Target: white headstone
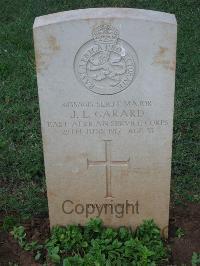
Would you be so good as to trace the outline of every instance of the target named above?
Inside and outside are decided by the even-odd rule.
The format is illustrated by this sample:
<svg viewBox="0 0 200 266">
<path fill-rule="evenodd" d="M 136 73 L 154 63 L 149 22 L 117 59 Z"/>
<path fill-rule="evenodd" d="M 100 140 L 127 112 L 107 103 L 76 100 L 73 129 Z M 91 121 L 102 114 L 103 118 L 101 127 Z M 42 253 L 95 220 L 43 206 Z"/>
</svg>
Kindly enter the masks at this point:
<svg viewBox="0 0 200 266">
<path fill-rule="evenodd" d="M 101 217 L 106 225 L 117 227 L 123 225 L 135 227 L 145 219 L 153 218 L 167 235 L 169 212 L 173 113 L 176 52 L 176 35 L 177 28 L 175 16 L 167 13 L 134 9 L 103 8 L 71 11 L 48 15 L 36 18 L 34 25 L 34 36 L 42 129 L 50 220 L 51 226 L 58 224 L 84 224 L 90 217 Z"/>
</svg>

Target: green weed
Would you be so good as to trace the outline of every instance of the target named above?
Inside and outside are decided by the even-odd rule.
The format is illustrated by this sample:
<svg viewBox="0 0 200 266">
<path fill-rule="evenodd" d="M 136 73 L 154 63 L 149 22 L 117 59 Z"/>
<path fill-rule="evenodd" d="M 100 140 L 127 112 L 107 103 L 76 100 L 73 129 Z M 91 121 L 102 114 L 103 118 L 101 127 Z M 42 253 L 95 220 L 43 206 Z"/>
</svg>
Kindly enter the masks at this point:
<svg viewBox="0 0 200 266">
<path fill-rule="evenodd" d="M 159 229 L 152 220 L 146 221 L 134 232 L 126 227 L 122 227 L 118 229 L 108 228 L 104 227 L 100 219 L 92 219 L 83 227 L 74 225 L 70 225 L 65 227 L 56 226 L 52 229 L 50 237 L 41 245 L 34 241 L 27 243 L 25 230 L 22 226 L 14 227 L 12 234 L 22 248 L 28 251 L 35 251 L 35 260 L 41 260 L 41 254 L 47 253 L 46 262 L 54 263 L 54 265 L 74 265 L 89 266 L 120 265 L 124 265 L 147 266 L 160 265 L 160 263 L 167 262 L 167 251 L 161 238 L 160 231 Z"/>
<path fill-rule="evenodd" d="M 16 217 L 12 216 L 5 216 L 3 220 L 2 227 L 3 231 L 9 232 L 11 228 L 12 228 L 16 225 L 17 225 L 19 221 Z"/>
<path fill-rule="evenodd" d="M 196 266 L 200 265 L 200 252 L 199 254 L 195 252 L 194 252 L 192 256 L 192 262 L 191 260 L 192 266 Z"/>
<path fill-rule="evenodd" d="M 179 239 L 183 237 L 185 234 L 184 230 L 182 228 L 178 228 L 176 231 L 175 236 L 179 238 Z"/>
<path fill-rule="evenodd" d="M 24 228 L 23 226 L 14 226 L 13 231 L 11 231 L 12 236 L 13 234 L 14 239 L 18 241 L 19 245 L 25 250 L 28 251 L 32 251 L 37 250 L 42 248 L 42 245 L 38 244 L 38 242 L 37 241 L 33 241 L 29 243 L 27 242 L 25 229 Z"/>
</svg>

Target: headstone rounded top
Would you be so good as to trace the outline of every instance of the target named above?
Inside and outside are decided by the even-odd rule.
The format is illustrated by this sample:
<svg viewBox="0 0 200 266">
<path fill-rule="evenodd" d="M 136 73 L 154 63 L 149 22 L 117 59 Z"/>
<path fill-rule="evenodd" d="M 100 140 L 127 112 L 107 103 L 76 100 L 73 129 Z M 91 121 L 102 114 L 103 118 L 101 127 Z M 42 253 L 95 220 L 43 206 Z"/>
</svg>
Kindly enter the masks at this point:
<svg viewBox="0 0 200 266">
<path fill-rule="evenodd" d="M 34 24 L 33 28 L 49 25 L 49 24 L 60 23 L 66 21 L 90 19 L 101 18 L 113 18 L 111 17 L 118 18 L 125 18 L 123 17 L 129 18 L 141 20 L 141 19 L 149 21 L 161 22 L 165 23 L 176 24 L 176 20 L 175 15 L 168 13 L 156 11 L 140 9 L 126 8 L 91 8 L 87 9 L 82 9 L 60 12 L 42 16 L 36 18 Z"/>
</svg>

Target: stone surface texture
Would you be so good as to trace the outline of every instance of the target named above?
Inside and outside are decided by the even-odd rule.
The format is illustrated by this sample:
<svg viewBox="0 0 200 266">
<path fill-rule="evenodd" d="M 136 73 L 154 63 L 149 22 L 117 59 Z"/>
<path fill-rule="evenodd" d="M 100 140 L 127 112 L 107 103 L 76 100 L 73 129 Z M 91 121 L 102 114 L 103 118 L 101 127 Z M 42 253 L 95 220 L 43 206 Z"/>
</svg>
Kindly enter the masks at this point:
<svg viewBox="0 0 200 266">
<path fill-rule="evenodd" d="M 117 227 L 123 225 L 135 227 L 145 219 L 153 218 L 167 236 L 169 213 L 172 139 L 175 74 L 177 26 L 175 16 L 170 14 L 146 10 L 111 8 L 100 8 L 62 12 L 36 18 L 34 25 L 34 39 L 42 130 L 48 198 L 50 221 L 52 226 L 56 224 L 84 224 L 89 218 L 99 216 L 106 225 Z"/>
</svg>

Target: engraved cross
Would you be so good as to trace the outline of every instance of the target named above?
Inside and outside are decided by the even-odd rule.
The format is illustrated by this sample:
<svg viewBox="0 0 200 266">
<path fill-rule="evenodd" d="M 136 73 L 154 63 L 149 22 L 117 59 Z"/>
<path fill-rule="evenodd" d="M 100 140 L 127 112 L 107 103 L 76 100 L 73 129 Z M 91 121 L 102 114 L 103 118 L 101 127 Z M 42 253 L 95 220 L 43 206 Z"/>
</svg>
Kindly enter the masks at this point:
<svg viewBox="0 0 200 266">
<path fill-rule="evenodd" d="M 105 167 L 106 173 L 106 194 L 105 198 L 112 198 L 111 186 L 111 182 L 112 172 L 111 173 L 112 167 L 119 166 L 123 167 L 124 166 L 128 166 L 130 159 L 130 157 L 128 160 L 124 161 L 116 161 L 111 159 L 111 140 L 104 140 L 105 148 L 105 160 L 101 161 L 92 161 L 87 159 L 87 168 L 89 168 L 91 166 L 101 166 Z"/>
</svg>

